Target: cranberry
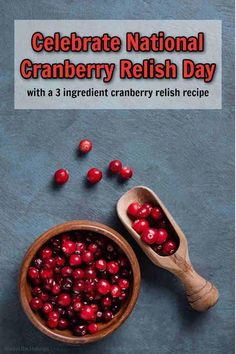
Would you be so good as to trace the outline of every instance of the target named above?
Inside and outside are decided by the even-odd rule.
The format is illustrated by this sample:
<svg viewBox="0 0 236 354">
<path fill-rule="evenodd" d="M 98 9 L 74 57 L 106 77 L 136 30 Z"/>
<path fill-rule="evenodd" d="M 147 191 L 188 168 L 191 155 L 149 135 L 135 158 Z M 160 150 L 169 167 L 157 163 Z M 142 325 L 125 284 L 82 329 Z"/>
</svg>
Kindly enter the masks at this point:
<svg viewBox="0 0 236 354">
<path fill-rule="evenodd" d="M 60 318 L 58 322 L 57 328 L 61 330 L 67 329 L 69 326 L 69 322 L 68 320 L 64 318 Z"/>
<path fill-rule="evenodd" d="M 55 262 L 57 266 L 64 266 L 65 264 L 65 258 L 61 256 L 57 256 L 56 258 L 55 256 Z"/>
<path fill-rule="evenodd" d="M 122 164 L 120 160 L 114 160 L 110 162 L 109 165 L 109 171 L 113 173 L 117 173 L 120 172 L 121 168 L 122 168 Z"/>
<path fill-rule="evenodd" d="M 150 204 L 146 203 L 144 204 L 143 204 L 137 213 L 137 217 L 140 219 L 144 219 L 148 217 L 151 213 L 152 209 L 152 206 Z"/>
<path fill-rule="evenodd" d="M 122 292 L 120 296 L 119 295 L 119 300 L 122 301 L 126 300 L 127 297 L 127 293 L 126 292 Z"/>
<path fill-rule="evenodd" d="M 53 278 L 46 278 L 44 281 L 43 285 L 46 290 L 50 291 L 52 287 L 55 283 L 55 282 Z"/>
<path fill-rule="evenodd" d="M 53 274 L 53 273 L 52 269 L 48 268 L 42 268 L 40 271 L 40 275 L 41 279 L 52 278 Z"/>
<path fill-rule="evenodd" d="M 58 284 L 54 284 L 51 289 L 52 294 L 57 295 L 60 293 L 61 289 L 59 285 Z"/>
<path fill-rule="evenodd" d="M 61 270 L 61 274 L 64 278 L 65 277 L 72 275 L 73 270 L 72 268 L 68 266 L 64 266 Z"/>
<path fill-rule="evenodd" d="M 53 305 L 50 303 L 45 302 L 42 307 L 42 311 L 46 314 L 49 314 L 53 309 Z"/>
<path fill-rule="evenodd" d="M 28 275 L 30 279 L 35 279 L 39 278 L 39 271 L 38 269 L 34 267 L 30 267 L 28 271 Z"/>
<path fill-rule="evenodd" d="M 86 244 L 83 242 L 76 242 L 76 254 L 78 251 L 79 254 L 86 250 Z"/>
<path fill-rule="evenodd" d="M 81 264 L 82 263 L 82 259 L 80 255 L 76 254 L 72 254 L 69 259 L 69 264 L 72 266 L 77 266 Z"/>
<path fill-rule="evenodd" d="M 111 291 L 110 289 L 111 295 L 114 299 L 115 298 L 119 297 L 121 294 L 121 290 L 119 286 L 115 284 L 111 286 Z"/>
<path fill-rule="evenodd" d="M 30 304 L 32 310 L 38 310 L 42 308 L 43 304 L 42 300 L 40 298 L 36 297 L 35 297 L 31 299 Z"/>
<path fill-rule="evenodd" d="M 94 309 L 89 305 L 85 305 L 87 306 L 83 306 L 80 312 L 80 318 L 85 321 L 91 321 L 95 319 L 96 317 L 96 315 Z"/>
<path fill-rule="evenodd" d="M 92 142 L 90 140 L 86 139 L 82 140 L 81 140 L 79 144 L 79 151 L 84 154 L 89 152 L 91 151 L 93 146 L 92 147 Z"/>
<path fill-rule="evenodd" d="M 108 244 L 106 248 L 107 252 L 111 252 L 109 253 L 114 252 L 114 248 L 113 244 Z"/>
<path fill-rule="evenodd" d="M 49 258 L 45 259 L 43 263 L 44 267 L 49 268 L 53 268 L 51 269 L 55 268 L 56 263 L 54 258 Z"/>
<path fill-rule="evenodd" d="M 112 275 L 110 279 L 111 284 L 117 284 L 119 279 L 120 278 L 118 274 L 114 275 Z"/>
<path fill-rule="evenodd" d="M 67 277 L 63 279 L 61 283 L 61 288 L 66 291 L 70 291 L 71 290 L 73 286 L 73 282 L 71 278 Z"/>
<path fill-rule="evenodd" d="M 129 215 L 133 217 L 137 217 L 138 211 L 139 211 L 141 207 L 140 203 L 136 202 L 131 203 L 128 207 L 127 211 L 128 215 Z"/>
<path fill-rule="evenodd" d="M 72 277 L 75 279 L 83 279 L 85 277 L 85 273 L 83 269 L 79 268 L 77 268 L 73 270 Z"/>
<path fill-rule="evenodd" d="M 95 279 L 97 274 L 96 271 L 97 270 L 91 267 L 87 267 L 85 270 L 85 277 L 89 279 Z"/>
<path fill-rule="evenodd" d="M 160 229 L 162 228 L 156 230 L 156 243 L 158 244 L 162 244 L 167 240 L 168 236 L 168 234 L 166 230 L 164 229 Z"/>
<path fill-rule="evenodd" d="M 168 221 L 165 219 L 161 219 L 163 220 L 158 221 L 158 227 L 161 228 L 167 228 L 169 225 Z"/>
<path fill-rule="evenodd" d="M 90 251 L 84 251 L 82 255 L 82 259 L 85 263 L 89 263 L 93 261 L 94 257 L 92 252 Z"/>
<path fill-rule="evenodd" d="M 105 311 L 104 311 L 103 315 L 103 319 L 105 322 L 109 322 L 113 317 L 113 313 L 109 310 Z"/>
<path fill-rule="evenodd" d="M 61 247 L 61 242 L 59 238 L 54 237 L 54 239 L 53 237 L 50 241 L 51 246 L 53 249 L 53 251 L 60 251 Z"/>
<path fill-rule="evenodd" d="M 43 264 L 43 260 L 41 258 L 37 258 L 33 261 L 33 265 L 38 269 L 40 269 L 41 268 Z"/>
<path fill-rule="evenodd" d="M 97 321 L 101 322 L 99 321 L 101 321 L 103 316 L 103 312 L 102 311 L 98 311 L 96 317 L 97 317 Z"/>
<path fill-rule="evenodd" d="M 49 313 L 48 317 L 47 324 L 49 328 L 56 328 L 58 324 L 59 320 L 59 313 L 55 311 L 53 311 Z"/>
<path fill-rule="evenodd" d="M 100 259 L 96 261 L 95 266 L 99 271 L 105 271 L 106 269 L 107 264 L 105 260 L 104 259 Z"/>
<path fill-rule="evenodd" d="M 157 230 L 152 228 L 146 228 L 142 233 L 141 237 L 142 241 L 146 242 L 145 243 L 150 245 L 156 242 L 157 236 Z"/>
<path fill-rule="evenodd" d="M 77 293 L 81 293 L 84 289 L 85 288 L 85 284 L 83 280 L 76 280 L 73 285 L 73 290 L 77 295 Z"/>
<path fill-rule="evenodd" d="M 93 334 L 97 332 L 98 330 L 98 325 L 95 323 L 90 323 L 87 327 L 88 332 L 91 334 Z"/>
<path fill-rule="evenodd" d="M 106 309 L 111 307 L 112 301 L 110 297 L 108 296 L 104 297 L 101 301 L 101 305 L 104 306 L 102 307 Z"/>
<path fill-rule="evenodd" d="M 62 306 L 62 307 L 66 307 L 66 306 L 70 305 L 71 301 L 71 298 L 69 294 L 67 293 L 61 293 L 58 297 L 58 304 Z"/>
<path fill-rule="evenodd" d="M 54 175 L 54 180 L 56 183 L 61 185 L 66 183 L 69 179 L 69 174 L 68 170 L 64 169 L 60 169 L 56 171 Z"/>
<path fill-rule="evenodd" d="M 84 325 L 78 325 L 74 328 L 74 332 L 73 330 L 74 335 L 78 336 L 82 336 L 86 335 L 87 331 L 86 326 Z"/>
<path fill-rule="evenodd" d="M 42 249 L 40 253 L 41 258 L 43 259 L 50 258 L 52 255 L 52 249 L 48 247 L 46 247 Z"/>
<path fill-rule="evenodd" d="M 48 293 L 42 291 L 39 295 L 39 297 L 43 302 L 48 301 L 49 297 Z"/>
<path fill-rule="evenodd" d="M 126 166 L 124 167 L 122 167 L 119 173 L 121 178 L 125 180 L 127 180 L 131 178 L 133 174 L 133 172 L 131 168 Z"/>
<path fill-rule="evenodd" d="M 92 253 L 96 253 L 98 249 L 98 245 L 95 243 L 90 243 L 88 247 L 88 250 L 92 252 Z"/>
<path fill-rule="evenodd" d="M 66 314 L 66 312 L 65 308 L 62 307 L 57 305 L 54 305 L 54 311 L 57 311 L 59 314 L 59 316 L 65 316 Z"/>
<path fill-rule="evenodd" d="M 34 297 L 39 295 L 42 291 L 40 287 L 34 287 L 31 292 L 32 292 L 32 296 L 34 296 Z"/>
<path fill-rule="evenodd" d="M 132 227 L 138 234 L 141 234 L 145 229 L 149 228 L 149 224 L 147 220 L 143 219 L 138 219 L 133 222 Z"/>
<path fill-rule="evenodd" d="M 126 267 L 128 265 L 128 261 L 127 257 L 123 256 L 121 256 L 118 260 L 119 263 L 121 267 Z"/>
<path fill-rule="evenodd" d="M 107 264 L 107 270 L 110 274 L 114 274 L 118 273 L 119 269 L 119 265 L 116 261 L 112 261 L 108 263 Z"/>
<path fill-rule="evenodd" d="M 151 214 L 152 218 L 155 220 L 160 220 L 162 217 L 162 212 L 160 208 L 158 207 L 156 207 L 152 209 Z"/>
<path fill-rule="evenodd" d="M 157 253 L 158 253 L 162 250 L 163 246 L 162 245 L 154 244 L 153 246 L 152 244 L 152 249 Z"/>
<path fill-rule="evenodd" d="M 73 301 L 73 310 L 76 312 L 80 311 L 82 307 L 82 304 L 79 298 L 77 301 L 77 299 Z"/>
<path fill-rule="evenodd" d="M 89 183 L 93 184 L 97 183 L 101 180 L 103 175 L 101 171 L 99 169 L 95 168 L 91 168 L 87 173 L 87 179 Z"/>
<path fill-rule="evenodd" d="M 169 255 L 173 254 L 176 251 L 177 247 L 176 243 L 172 240 L 168 240 L 170 241 L 166 241 L 163 245 L 163 250 L 164 254 Z"/>
<path fill-rule="evenodd" d="M 121 289 L 124 290 L 128 289 L 129 287 L 129 281 L 126 279 L 122 278 L 118 280 L 118 283 Z"/>
<path fill-rule="evenodd" d="M 100 279 L 97 284 L 97 289 L 100 294 L 104 295 L 108 294 L 110 290 L 110 286 L 109 282 L 105 279 Z"/>
<path fill-rule="evenodd" d="M 76 248 L 76 243 L 70 240 L 64 240 L 62 243 L 62 250 L 65 254 L 69 255 L 75 252 Z"/>
</svg>

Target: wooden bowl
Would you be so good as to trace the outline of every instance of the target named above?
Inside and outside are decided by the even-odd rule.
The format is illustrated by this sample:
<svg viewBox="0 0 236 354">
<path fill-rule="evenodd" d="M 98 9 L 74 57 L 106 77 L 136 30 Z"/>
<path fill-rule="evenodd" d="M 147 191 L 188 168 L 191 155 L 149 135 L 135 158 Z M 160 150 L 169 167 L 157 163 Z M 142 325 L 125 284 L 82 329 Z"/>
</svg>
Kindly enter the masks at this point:
<svg viewBox="0 0 236 354">
<path fill-rule="evenodd" d="M 48 336 L 56 340 L 70 344 L 83 344 L 97 341 L 112 333 L 125 321 L 132 311 L 137 300 L 139 294 L 141 278 L 139 265 L 135 254 L 128 242 L 118 233 L 114 230 L 105 225 L 90 221 L 83 221 L 71 221 L 55 226 L 44 233 L 32 243 L 23 260 L 20 272 L 19 283 L 19 290 L 20 300 L 24 311 L 35 327 Z M 119 311 L 110 322 L 100 324 L 98 333 L 93 334 L 89 334 L 82 337 L 76 337 L 68 330 L 51 329 L 46 326 L 44 320 L 36 313 L 31 310 L 29 303 L 32 297 L 31 294 L 31 287 L 27 279 L 27 271 L 35 255 L 46 241 L 47 241 L 51 238 L 64 232 L 74 231 L 75 230 L 85 230 L 98 233 L 110 239 L 120 247 L 126 255 L 129 260 L 133 274 L 133 278 L 128 299 L 124 303 Z"/>
</svg>

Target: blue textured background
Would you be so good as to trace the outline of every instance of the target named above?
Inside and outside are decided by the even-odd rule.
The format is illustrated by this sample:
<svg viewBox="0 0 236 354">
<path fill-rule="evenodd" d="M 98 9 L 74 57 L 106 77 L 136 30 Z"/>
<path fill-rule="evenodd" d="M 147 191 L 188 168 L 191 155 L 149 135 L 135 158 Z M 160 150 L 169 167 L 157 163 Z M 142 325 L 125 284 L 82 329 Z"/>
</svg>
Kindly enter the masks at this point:
<svg viewBox="0 0 236 354">
<path fill-rule="evenodd" d="M 1 32 L 0 171 L 1 284 L 0 288 L 1 322 L 1 351 L 60 352 L 87 354 L 166 353 L 200 353 L 209 354 L 234 352 L 234 274 L 234 195 L 233 171 L 234 163 L 234 100 L 233 1 L 226 0 L 173 1 L 169 0 L 153 1 L 149 0 L 113 1 L 109 0 L 91 1 L 63 1 L 1 0 Z M 13 39 L 14 19 L 219 19 L 223 21 L 223 110 L 129 111 L 15 111 L 13 107 L 13 70 L 14 52 Z M 36 330 L 22 312 L 17 295 L 17 277 L 22 258 L 27 248 L 36 237 L 51 226 L 64 220 L 88 218 L 106 223 L 120 231 L 133 245 L 140 262 L 142 273 L 141 293 L 134 311 L 124 325 L 111 336 L 100 342 L 83 347 L 71 347 L 53 341 Z M 180 283 L 170 274 L 157 268 L 139 251 L 118 221 L 114 208 L 117 200 L 127 189 L 138 184 L 148 185 L 158 193 L 187 235 L 189 242 L 191 260 L 197 270 L 216 284 L 220 292 L 219 304 L 208 313 L 198 314 L 188 308 Z M 87 169 L 91 166 L 105 167 L 110 159 L 118 157 L 135 168 L 134 178 L 125 186 L 107 177 L 98 185 L 93 188 L 86 188 L 83 179 Z M 71 171 L 71 181 L 59 191 L 51 189 L 50 180 L 54 170 L 63 166 Z M 94 141 L 94 151 L 82 160 L 77 158 L 75 151 L 78 141 L 86 136 Z"/>
</svg>

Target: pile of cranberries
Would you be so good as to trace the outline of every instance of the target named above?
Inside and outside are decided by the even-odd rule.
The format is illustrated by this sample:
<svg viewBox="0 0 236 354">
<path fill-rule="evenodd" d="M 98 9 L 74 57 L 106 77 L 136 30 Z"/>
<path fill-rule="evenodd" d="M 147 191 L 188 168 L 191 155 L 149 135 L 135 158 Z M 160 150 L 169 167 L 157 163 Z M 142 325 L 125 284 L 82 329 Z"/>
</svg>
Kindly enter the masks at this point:
<svg viewBox="0 0 236 354">
<path fill-rule="evenodd" d="M 128 259 L 120 248 L 115 243 L 99 234 L 82 231 L 83 232 L 75 231 L 62 234 L 51 239 L 41 248 L 32 261 L 28 271 L 28 280 L 31 286 L 31 290 L 32 298 L 30 302 L 31 309 L 38 312 L 49 328 L 62 330 L 69 329 L 76 336 L 82 336 L 96 333 L 99 329 L 98 323 L 109 322 L 119 310 L 128 297 L 132 281 L 132 272 Z"/>
<path fill-rule="evenodd" d="M 123 180 L 127 180 L 131 178 L 133 174 L 133 170 L 130 167 L 126 166 L 122 166 L 122 162 L 119 160 L 114 160 L 109 163 L 108 169 L 110 173 L 114 174 L 118 174 L 121 179 Z M 103 175 L 102 171 L 95 167 L 92 168 L 87 171 L 87 181 L 91 184 L 95 184 L 101 181 Z M 58 169 L 54 174 L 54 180 L 56 184 L 61 185 L 65 184 L 69 179 L 70 177 L 69 171 L 65 169 Z M 78 148 L 80 154 L 86 154 L 90 152 L 92 150 L 93 146 L 91 141 L 86 139 L 80 141 Z"/>
<path fill-rule="evenodd" d="M 172 254 L 177 250 L 178 246 L 178 238 L 176 234 L 165 215 L 160 206 L 154 206 L 148 203 L 141 204 L 137 202 L 133 202 L 128 206 L 127 213 L 132 220 L 132 228 L 141 236 L 141 240 L 145 243 L 151 246 L 154 251 L 160 255 L 164 256 L 168 256 Z"/>
</svg>

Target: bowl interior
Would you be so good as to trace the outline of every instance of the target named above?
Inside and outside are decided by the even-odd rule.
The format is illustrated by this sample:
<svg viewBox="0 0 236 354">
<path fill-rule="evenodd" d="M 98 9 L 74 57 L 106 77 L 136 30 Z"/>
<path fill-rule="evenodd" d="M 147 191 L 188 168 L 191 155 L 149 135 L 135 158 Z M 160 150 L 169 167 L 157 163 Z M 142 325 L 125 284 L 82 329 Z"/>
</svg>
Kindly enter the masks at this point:
<svg viewBox="0 0 236 354">
<path fill-rule="evenodd" d="M 23 261 L 20 274 L 19 287 L 21 303 L 25 312 L 29 318 L 37 328 L 47 335 L 57 340 L 73 344 L 78 344 L 96 341 L 110 334 L 124 322 L 132 310 L 136 302 L 138 296 L 140 285 L 140 271 L 137 259 L 131 247 L 122 236 L 112 229 L 104 225 L 89 221 L 71 221 L 55 227 L 49 230 L 38 238 L 31 246 L 27 252 Z M 88 231 L 108 238 L 118 245 L 128 258 L 132 270 L 131 285 L 128 297 L 114 317 L 109 323 L 98 323 L 99 331 L 93 335 L 89 334 L 82 337 L 75 337 L 70 330 L 51 329 L 46 326 L 45 322 L 38 313 L 31 310 L 29 303 L 32 297 L 31 292 L 32 288 L 27 278 L 27 271 L 35 255 L 44 244 L 53 237 L 65 232 L 76 231 Z"/>
</svg>

